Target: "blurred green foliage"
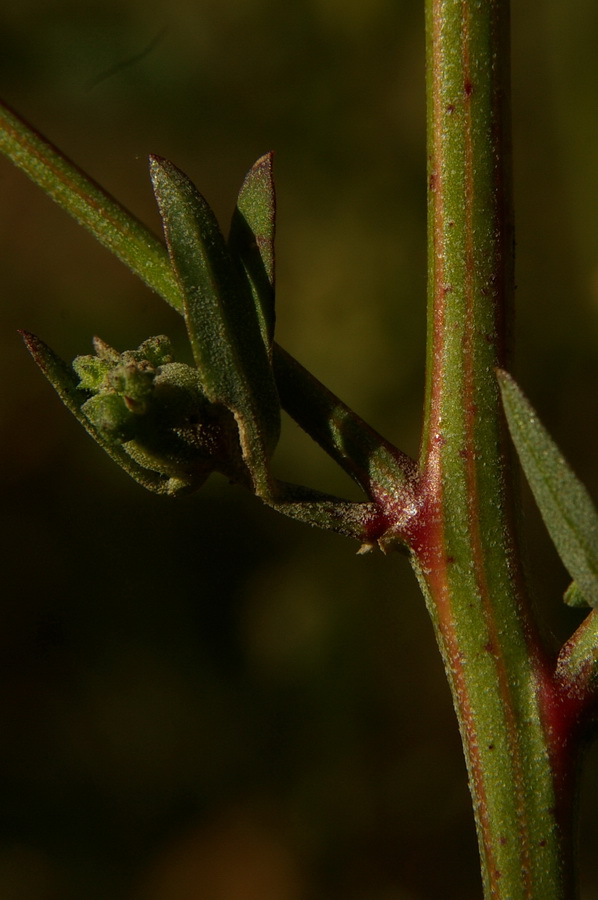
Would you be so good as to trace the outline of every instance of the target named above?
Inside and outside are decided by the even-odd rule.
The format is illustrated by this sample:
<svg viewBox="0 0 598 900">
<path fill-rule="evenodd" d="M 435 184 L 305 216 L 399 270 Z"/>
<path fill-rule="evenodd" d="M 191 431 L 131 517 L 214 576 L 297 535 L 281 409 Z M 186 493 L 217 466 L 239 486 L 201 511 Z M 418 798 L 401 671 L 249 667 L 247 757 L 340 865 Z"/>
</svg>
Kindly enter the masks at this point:
<svg viewBox="0 0 598 900">
<path fill-rule="evenodd" d="M 181 359 L 188 355 L 181 320 L 4 161 L 0 163 L 0 228 L 3 601 L 0 616 L 0 895 L 7 900 L 195 900 L 429 900 L 479 897 L 477 854 L 458 736 L 426 613 L 403 558 L 357 557 L 350 542 L 284 521 L 217 478 L 194 497 L 174 502 L 147 495 L 93 446 L 36 371 L 15 334 L 19 326 L 37 333 L 67 359 L 89 351 L 93 333 L 121 350 L 159 332 L 171 335 Z M 0 95 L 154 228 L 159 228 L 145 163 L 150 151 L 170 158 L 194 179 L 226 225 L 243 175 L 259 154 L 275 149 L 278 192 L 278 340 L 403 450 L 416 454 L 423 383 L 425 288 L 425 148 L 423 4 L 414 0 L 180 0 L 76 2 L 66 0 L 23 0 L 0 11 Z M 514 10 L 514 129 L 518 255 L 517 374 L 549 429 L 594 496 L 598 496 L 595 414 L 598 373 L 598 168 L 593 162 L 598 139 L 597 7 L 585 0 L 570 6 L 532 1 Z M 558 592 L 568 582 L 526 498 L 531 564 L 543 617 L 561 640 L 580 616 L 561 607 Z M 288 422 L 276 462 L 282 477 L 353 496 L 356 490 Z M 596 852 L 598 767 L 595 754 L 586 774 L 584 859 Z M 583 878 L 588 899 L 598 890 L 589 867 Z"/>
</svg>

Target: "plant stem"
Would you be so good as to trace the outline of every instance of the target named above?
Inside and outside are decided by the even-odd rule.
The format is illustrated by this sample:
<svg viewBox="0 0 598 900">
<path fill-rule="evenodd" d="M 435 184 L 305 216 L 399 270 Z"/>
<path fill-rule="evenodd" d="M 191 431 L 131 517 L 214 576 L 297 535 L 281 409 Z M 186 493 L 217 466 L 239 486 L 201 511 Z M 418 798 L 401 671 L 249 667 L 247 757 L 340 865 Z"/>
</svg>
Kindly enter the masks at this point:
<svg viewBox="0 0 598 900">
<path fill-rule="evenodd" d="M 415 568 L 427 601 L 451 687 L 466 756 L 481 856 L 485 898 L 496 900 L 555 900 L 573 896 L 572 866 L 567 842 L 569 789 L 562 760 L 572 749 L 559 743 L 565 719 L 575 713 L 558 692 L 531 620 L 512 523 L 509 471 L 505 459 L 505 435 L 495 371 L 505 360 L 507 314 L 512 298 L 512 226 L 509 161 L 509 12 L 507 0 L 427 0 L 427 35 L 429 179 L 429 326 L 425 425 L 420 466 L 422 507 L 412 541 Z"/>
</svg>

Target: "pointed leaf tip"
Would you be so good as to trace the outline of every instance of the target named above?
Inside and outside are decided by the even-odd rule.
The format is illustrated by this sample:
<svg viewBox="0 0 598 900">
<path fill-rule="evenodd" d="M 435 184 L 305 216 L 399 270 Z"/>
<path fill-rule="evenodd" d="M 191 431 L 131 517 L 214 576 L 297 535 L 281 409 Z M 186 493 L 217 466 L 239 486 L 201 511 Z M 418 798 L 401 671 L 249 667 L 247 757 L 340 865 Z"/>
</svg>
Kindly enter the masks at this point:
<svg viewBox="0 0 598 900">
<path fill-rule="evenodd" d="M 551 538 L 563 563 L 576 585 L 567 602 L 582 596 L 591 607 L 598 607 L 598 514 L 586 489 L 573 472 L 550 436 L 539 420 L 535 411 L 512 377 L 506 372 L 498 371 L 497 375 L 510 432 L 527 479 Z"/>
<path fill-rule="evenodd" d="M 233 255 L 239 260 L 247 278 L 258 317 L 264 342 L 269 356 L 271 352 L 275 325 L 275 251 L 276 203 L 273 173 L 273 152 L 259 158 L 246 175 L 238 197 L 229 235 L 229 247 Z"/>
<path fill-rule="evenodd" d="M 18 332 L 21 336 L 28 350 L 37 362 L 40 354 L 40 345 L 41 343 L 35 335 L 25 330 L 19 329 Z"/>
<path fill-rule="evenodd" d="M 270 489 L 268 461 L 277 441 L 280 427 L 280 407 L 267 349 L 264 343 L 258 314 L 247 282 L 227 245 L 211 208 L 187 176 L 171 163 L 158 157 L 151 157 L 150 170 L 172 264 L 183 293 L 186 324 L 195 360 L 205 394 L 211 402 L 223 405 L 233 413 L 237 422 L 244 458 L 252 474 L 256 490 L 264 496 Z"/>
<path fill-rule="evenodd" d="M 74 403 L 77 408 L 81 405 L 75 398 L 78 393 L 77 384 L 77 378 L 72 370 L 65 361 L 60 358 L 53 350 L 34 334 L 21 330 L 20 333 L 29 352 L 40 369 L 52 384 L 65 404 L 70 408 Z"/>
</svg>

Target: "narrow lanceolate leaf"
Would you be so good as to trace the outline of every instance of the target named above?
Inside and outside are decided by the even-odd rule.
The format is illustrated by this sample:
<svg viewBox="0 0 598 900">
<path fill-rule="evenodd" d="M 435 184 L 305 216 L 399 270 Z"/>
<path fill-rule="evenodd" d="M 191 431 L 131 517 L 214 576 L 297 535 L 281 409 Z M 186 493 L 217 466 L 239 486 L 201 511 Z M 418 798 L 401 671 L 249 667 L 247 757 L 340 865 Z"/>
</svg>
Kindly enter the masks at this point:
<svg viewBox="0 0 598 900">
<path fill-rule="evenodd" d="M 5 105 L 0 104 L 0 152 L 4 154 L 30 178 L 144 281 L 150 287 L 177 309 L 182 310 L 182 299 L 162 242 L 118 202 L 43 137 Z"/>
<path fill-rule="evenodd" d="M 173 495 L 187 491 L 192 486 L 186 484 L 180 479 L 176 479 L 148 469 L 136 463 L 123 448 L 122 444 L 107 440 L 91 423 L 82 410 L 82 406 L 89 398 L 89 393 L 78 388 L 79 378 L 71 368 L 42 341 L 34 335 L 24 331 L 21 333 L 27 347 L 36 363 L 55 389 L 64 404 L 83 426 L 89 434 L 110 456 L 122 468 L 141 485 L 155 493 Z"/>
<path fill-rule="evenodd" d="M 498 377 L 509 428 L 523 468 L 547 528 L 564 565 L 576 583 L 575 593 L 579 592 L 590 606 L 598 607 L 598 514 L 586 490 L 571 469 L 539 420 L 534 410 L 511 376 L 500 371 Z"/>
<path fill-rule="evenodd" d="M 255 307 L 247 284 L 233 261 L 212 211 L 190 180 L 170 162 L 152 156 L 150 168 L 156 198 L 160 209 L 171 260 L 183 292 L 186 323 L 196 363 L 205 394 L 211 402 L 221 404 L 233 412 L 237 423 L 244 459 L 251 473 L 257 493 L 263 496 L 270 494 L 269 458 L 277 442 L 280 428 L 280 410 L 277 392 Z"/>
<path fill-rule="evenodd" d="M 232 254 L 240 261 L 248 279 L 258 316 L 264 342 L 270 355 L 274 336 L 275 314 L 274 300 L 275 268 L 274 245 L 276 208 L 273 175 L 273 154 L 269 153 L 257 160 L 246 176 L 240 191 L 229 234 L 229 247 Z"/>
</svg>

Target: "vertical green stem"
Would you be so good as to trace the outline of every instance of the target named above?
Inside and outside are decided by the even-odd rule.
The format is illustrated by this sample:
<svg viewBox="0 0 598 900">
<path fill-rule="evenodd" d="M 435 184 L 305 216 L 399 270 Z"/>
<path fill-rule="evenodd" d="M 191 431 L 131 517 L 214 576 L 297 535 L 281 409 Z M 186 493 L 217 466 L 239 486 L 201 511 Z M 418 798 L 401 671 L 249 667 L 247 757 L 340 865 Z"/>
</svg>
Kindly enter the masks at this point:
<svg viewBox="0 0 598 900">
<path fill-rule="evenodd" d="M 425 595 L 447 671 L 462 734 L 480 846 L 485 896 L 497 900 L 554 900 L 572 896 L 572 879 L 566 834 L 568 829 L 563 757 L 570 750 L 557 742 L 555 721 L 562 724 L 567 713 L 548 670 L 532 622 L 520 572 L 511 518 L 509 473 L 505 462 L 503 421 L 494 369 L 505 362 L 506 315 L 512 296 L 512 226 L 509 160 L 509 5 L 507 0 L 427 0 L 429 239 L 429 318 L 426 411 L 421 464 L 422 509 L 413 543 L 415 567 Z"/>
</svg>

